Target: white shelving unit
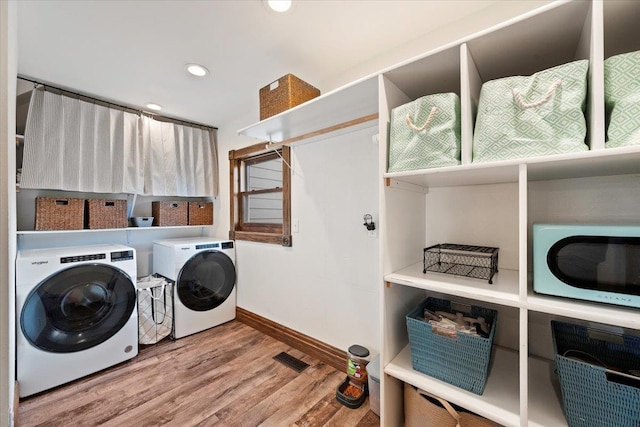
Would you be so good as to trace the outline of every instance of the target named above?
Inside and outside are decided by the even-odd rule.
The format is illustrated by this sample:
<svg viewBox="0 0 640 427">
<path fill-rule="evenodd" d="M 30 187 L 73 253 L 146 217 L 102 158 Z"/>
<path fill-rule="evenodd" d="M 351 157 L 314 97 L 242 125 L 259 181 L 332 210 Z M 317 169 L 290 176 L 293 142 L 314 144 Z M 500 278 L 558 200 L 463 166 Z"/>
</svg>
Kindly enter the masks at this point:
<svg viewBox="0 0 640 427">
<path fill-rule="evenodd" d="M 375 80 L 369 77 L 239 131 L 240 134 L 275 142 L 293 138 L 373 112 L 378 112 L 380 150 L 381 338 L 381 425 L 395 427 L 403 424 L 403 383 L 407 382 L 504 425 L 552 427 L 567 426 L 555 366 L 549 321 L 557 319 L 578 323 L 602 323 L 630 330 L 640 330 L 640 313 L 637 309 L 538 295 L 533 292 L 531 231 L 533 223 L 637 223 L 640 210 L 640 146 L 605 149 L 604 75 L 603 62 L 608 56 L 640 49 L 640 2 L 580 0 L 556 2 L 378 73 Z M 515 75 L 526 75 L 578 59 L 589 59 L 588 152 L 473 164 L 472 154 L 473 132 L 481 85 L 488 80 Z M 422 374 L 412 368 L 405 316 L 429 295 L 485 306 L 499 311 L 492 361 L 484 393 L 479 396 Z M 386 173 L 389 122 L 391 109 L 425 95 L 455 91 L 461 98 L 462 165 L 406 172 Z M 486 281 L 436 273 L 422 273 L 422 248 L 441 242 L 500 247 L 499 270 L 490 286 Z"/>
<path fill-rule="evenodd" d="M 387 130 L 391 109 L 422 96 L 454 90 L 461 96 L 462 160 L 461 166 L 382 174 L 384 181 L 381 190 L 381 236 L 384 285 L 382 289 L 382 362 L 385 374 L 382 380 L 382 425 L 402 425 L 403 415 L 402 382 L 407 382 L 506 426 L 566 426 L 557 376 L 553 373 L 554 359 L 549 320 L 557 319 L 578 323 L 593 322 L 640 330 L 639 310 L 534 294 L 531 277 L 532 253 L 531 231 L 533 223 L 638 223 L 637 213 L 640 209 L 640 147 L 605 149 L 604 80 L 602 61 L 610 55 L 640 49 L 640 3 L 595 1 L 558 2 L 406 63 L 380 75 L 380 112 L 381 158 L 386 160 Z M 472 158 L 473 127 L 480 86 L 488 80 L 514 75 L 526 75 L 578 59 L 590 59 L 588 125 L 590 150 L 586 152 L 475 164 Z M 429 295 L 470 302 L 499 310 L 492 364 L 484 393 L 479 396 L 419 373 L 412 369 L 405 315 Z M 491 286 L 485 281 L 422 271 L 422 248 L 439 243 L 456 243 L 500 247 L 499 270 Z M 414 80 L 418 70 L 428 70 L 431 62 L 439 62 L 439 69 L 446 74 L 457 67 L 458 85 L 436 74 L 422 76 L 423 85 Z M 448 67 L 440 63 L 446 55 L 449 59 Z"/>
</svg>

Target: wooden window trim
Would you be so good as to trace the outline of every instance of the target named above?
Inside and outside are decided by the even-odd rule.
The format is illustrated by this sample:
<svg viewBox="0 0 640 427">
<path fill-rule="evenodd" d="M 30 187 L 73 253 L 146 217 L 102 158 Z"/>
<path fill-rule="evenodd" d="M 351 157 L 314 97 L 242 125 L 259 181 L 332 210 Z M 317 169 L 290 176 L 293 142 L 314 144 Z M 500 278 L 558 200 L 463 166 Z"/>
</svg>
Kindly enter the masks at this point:
<svg viewBox="0 0 640 427">
<path fill-rule="evenodd" d="M 264 161 L 271 157 L 279 157 L 272 149 L 267 149 L 267 143 L 260 143 L 229 152 L 230 170 L 230 215 L 231 225 L 229 235 L 229 239 L 275 244 L 286 246 L 292 246 L 291 229 L 291 215 L 290 211 L 291 203 L 291 172 L 289 167 L 291 163 L 290 148 L 286 145 L 277 149 L 284 160 L 282 186 L 281 188 L 265 190 L 243 191 L 242 182 L 243 165 Z M 266 224 L 254 223 L 248 224 L 243 222 L 242 197 L 247 194 L 255 194 L 282 191 L 283 207 L 283 224 Z"/>
</svg>

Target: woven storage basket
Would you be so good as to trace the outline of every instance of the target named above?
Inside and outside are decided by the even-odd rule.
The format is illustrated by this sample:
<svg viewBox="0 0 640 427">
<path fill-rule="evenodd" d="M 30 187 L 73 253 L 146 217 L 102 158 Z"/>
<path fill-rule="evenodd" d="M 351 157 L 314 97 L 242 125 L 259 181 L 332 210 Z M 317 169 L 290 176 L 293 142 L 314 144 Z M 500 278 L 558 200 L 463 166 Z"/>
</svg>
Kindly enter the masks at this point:
<svg viewBox="0 0 640 427">
<path fill-rule="evenodd" d="M 624 376 L 625 372 L 638 371 L 640 356 L 640 337 L 629 335 L 622 335 L 584 326 L 552 321 L 551 323 L 558 374 L 560 381 L 565 414 L 570 427 L 637 427 L 640 423 L 640 377 Z"/>
<path fill-rule="evenodd" d="M 127 217 L 127 205 L 126 200 L 110 199 L 88 199 L 86 202 L 87 228 L 93 229 L 126 228 L 128 224 Z"/>
<path fill-rule="evenodd" d="M 36 197 L 36 211 L 35 230 L 60 230 L 83 229 L 84 225 L 84 199 L 76 198 L 66 198 Z"/>
<path fill-rule="evenodd" d="M 465 305 L 464 316 L 482 317 L 492 325 L 488 338 L 457 332 L 454 338 L 435 333 L 431 324 L 424 320 L 423 313 L 425 308 L 434 311 L 443 311 L 452 313 L 459 310 L 452 310 L 452 303 L 448 300 L 433 298 L 428 298 L 405 317 L 407 325 L 413 369 L 477 394 L 482 394 L 485 387 L 492 350 L 492 345 L 496 327 L 497 311 L 473 305 Z"/>
<path fill-rule="evenodd" d="M 405 427 L 500 427 L 500 425 L 492 421 L 453 405 L 443 399 L 437 397 L 422 390 L 417 389 L 406 383 L 404 385 L 404 399 Z"/>
<path fill-rule="evenodd" d="M 152 216 L 154 217 L 153 226 L 184 226 L 188 225 L 188 202 L 184 201 L 152 201 Z"/>
<path fill-rule="evenodd" d="M 188 202 L 188 225 L 213 225 L 213 202 Z"/>
<path fill-rule="evenodd" d="M 320 90 L 291 74 L 288 74 L 275 81 L 259 90 L 260 108 L 260 121 L 303 103 L 320 95 Z"/>
</svg>

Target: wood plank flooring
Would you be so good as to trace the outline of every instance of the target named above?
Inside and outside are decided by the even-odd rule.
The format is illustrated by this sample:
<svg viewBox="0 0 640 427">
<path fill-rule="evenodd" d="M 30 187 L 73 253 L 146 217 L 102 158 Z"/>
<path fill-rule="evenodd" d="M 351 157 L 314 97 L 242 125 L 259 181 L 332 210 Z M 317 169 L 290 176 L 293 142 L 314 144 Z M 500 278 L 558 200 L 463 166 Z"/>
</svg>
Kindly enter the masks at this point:
<svg viewBox="0 0 640 427">
<path fill-rule="evenodd" d="M 379 419 L 369 408 L 368 399 L 359 409 L 348 409 L 335 400 L 335 390 L 344 378 L 345 374 L 238 321 L 231 322 L 175 341 L 166 339 L 155 345 L 143 346 L 136 358 L 82 379 L 21 400 L 17 426 L 108 426 L 221 426 L 225 427 L 282 426 L 313 426 L 360 427 L 379 426 Z M 284 351 L 311 365 L 300 373 L 274 360 L 273 356 Z"/>
</svg>

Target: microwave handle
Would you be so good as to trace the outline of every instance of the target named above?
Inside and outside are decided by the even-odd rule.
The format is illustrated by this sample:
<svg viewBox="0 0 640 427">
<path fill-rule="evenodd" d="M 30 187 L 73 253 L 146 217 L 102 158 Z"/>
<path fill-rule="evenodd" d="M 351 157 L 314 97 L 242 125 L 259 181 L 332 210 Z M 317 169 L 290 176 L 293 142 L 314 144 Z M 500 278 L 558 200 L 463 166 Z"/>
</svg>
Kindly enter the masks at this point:
<svg viewBox="0 0 640 427">
<path fill-rule="evenodd" d="M 605 369 L 605 373 L 607 381 L 616 383 L 640 389 L 640 377 L 609 369 Z"/>
</svg>

